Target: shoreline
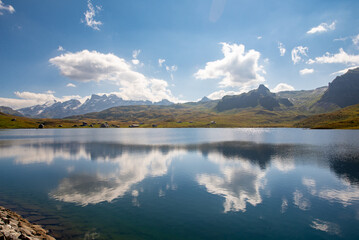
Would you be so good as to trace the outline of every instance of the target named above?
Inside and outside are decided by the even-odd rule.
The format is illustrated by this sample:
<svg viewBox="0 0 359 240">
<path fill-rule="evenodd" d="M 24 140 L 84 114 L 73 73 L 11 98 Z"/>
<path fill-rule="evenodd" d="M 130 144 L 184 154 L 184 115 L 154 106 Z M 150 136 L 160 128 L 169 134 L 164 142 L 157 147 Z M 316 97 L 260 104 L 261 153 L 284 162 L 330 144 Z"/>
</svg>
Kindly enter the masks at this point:
<svg viewBox="0 0 359 240">
<path fill-rule="evenodd" d="M 55 240 L 55 238 L 47 234 L 48 231 L 44 229 L 39 225 L 33 224 L 16 213 L 4 207 L 0 206 L 0 239 L 38 239 Z"/>
</svg>

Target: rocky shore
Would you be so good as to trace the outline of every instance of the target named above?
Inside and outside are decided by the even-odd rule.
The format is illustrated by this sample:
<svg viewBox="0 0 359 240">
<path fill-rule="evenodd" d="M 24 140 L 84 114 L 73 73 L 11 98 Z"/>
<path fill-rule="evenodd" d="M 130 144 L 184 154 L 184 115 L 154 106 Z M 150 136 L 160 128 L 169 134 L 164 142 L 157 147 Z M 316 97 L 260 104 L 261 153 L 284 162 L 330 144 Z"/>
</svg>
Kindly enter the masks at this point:
<svg viewBox="0 0 359 240">
<path fill-rule="evenodd" d="M 0 206 L 0 240 L 20 239 L 33 240 L 43 239 L 50 240 L 56 239 L 48 235 L 47 236 L 47 231 L 42 228 L 41 226 L 32 224 L 28 221 L 16 213 L 10 210 Z"/>
</svg>

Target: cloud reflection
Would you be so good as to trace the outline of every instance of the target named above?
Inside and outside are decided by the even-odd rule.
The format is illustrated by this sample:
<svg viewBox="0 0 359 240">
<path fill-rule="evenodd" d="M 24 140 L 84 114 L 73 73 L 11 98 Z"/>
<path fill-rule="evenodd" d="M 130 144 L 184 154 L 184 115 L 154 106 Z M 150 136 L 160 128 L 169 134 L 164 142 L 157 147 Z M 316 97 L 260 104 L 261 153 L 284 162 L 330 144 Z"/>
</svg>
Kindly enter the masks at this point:
<svg viewBox="0 0 359 240">
<path fill-rule="evenodd" d="M 64 168 L 68 176 L 60 181 L 59 185 L 54 190 L 50 192 L 49 196 L 57 200 L 81 205 L 96 204 L 102 202 L 110 202 L 119 197 L 132 193 L 134 205 L 139 206 L 139 197 L 142 191 L 135 189 L 137 184 L 149 177 L 158 177 L 167 175 L 173 160 L 185 157 L 190 152 L 198 153 L 217 169 L 210 173 L 201 171 L 194 174 L 194 180 L 201 185 L 210 193 L 224 198 L 224 212 L 235 211 L 246 211 L 248 204 L 255 206 L 263 202 L 261 192 L 267 186 L 268 174 L 274 168 L 284 173 L 295 171 L 298 164 L 315 164 L 332 169 L 351 183 L 337 188 L 330 187 L 320 188 L 313 177 L 306 177 L 302 179 L 302 183 L 308 190 L 311 195 L 333 202 L 338 202 L 347 206 L 359 200 L 359 189 L 356 185 L 357 173 L 353 169 L 350 159 L 358 159 L 354 152 L 344 163 L 340 153 L 332 153 L 328 151 L 329 156 L 323 154 L 323 149 L 317 149 L 302 145 L 278 144 L 263 144 L 252 142 L 241 142 L 237 141 L 182 145 L 144 145 L 124 144 L 108 142 L 52 142 L 47 139 L 32 139 L 28 140 L 9 140 L 0 142 L 0 158 L 13 158 L 16 164 L 36 164 L 41 163 L 49 165 L 53 164 L 57 161 L 69 160 L 69 164 Z M 311 205 L 309 199 L 305 198 L 302 192 L 294 188 L 293 193 L 293 202 L 300 210 L 309 210 Z M 73 161 L 95 161 L 100 164 L 93 170 L 89 172 L 76 166 Z M 167 190 L 176 190 L 177 188 L 172 176 L 170 182 L 156 192 L 159 197 L 165 196 Z M 281 213 L 287 210 L 291 196 L 282 199 Z M 267 188 L 263 192 L 271 190 Z"/>
<path fill-rule="evenodd" d="M 75 203 L 81 205 L 95 204 L 106 201 L 110 202 L 119 197 L 121 197 L 131 190 L 132 186 L 142 181 L 147 177 L 155 177 L 167 174 L 168 168 L 173 158 L 184 153 L 182 150 L 175 150 L 168 152 L 164 152 L 154 148 L 152 151 L 134 152 L 126 150 L 121 150 L 122 154 L 111 159 L 111 162 L 115 163 L 113 169 L 110 173 L 82 174 L 74 174 L 62 180 L 57 188 L 48 195 L 54 199 L 66 202 Z M 139 205 L 137 198 L 139 194 L 138 190 L 133 190 L 132 195 L 134 198 L 134 205 Z"/>
<path fill-rule="evenodd" d="M 224 208 L 224 212 L 235 211 L 240 211 L 245 212 L 247 204 L 248 203 L 255 206 L 263 201 L 260 194 L 260 189 L 263 189 L 265 184 L 265 172 L 258 166 L 254 165 L 248 161 L 244 160 L 239 161 L 235 160 L 229 161 L 225 159 L 220 155 L 216 154 L 207 155 L 209 160 L 218 164 L 220 169 L 221 174 L 201 174 L 197 175 L 197 180 L 199 184 L 205 186 L 208 192 L 225 197 Z"/>
<path fill-rule="evenodd" d="M 339 225 L 336 224 L 331 222 L 325 221 L 318 219 L 314 219 L 316 220 L 313 220 L 311 225 L 310 226 L 314 229 L 329 233 L 329 234 L 338 235 L 340 234 L 340 229 Z"/>
</svg>

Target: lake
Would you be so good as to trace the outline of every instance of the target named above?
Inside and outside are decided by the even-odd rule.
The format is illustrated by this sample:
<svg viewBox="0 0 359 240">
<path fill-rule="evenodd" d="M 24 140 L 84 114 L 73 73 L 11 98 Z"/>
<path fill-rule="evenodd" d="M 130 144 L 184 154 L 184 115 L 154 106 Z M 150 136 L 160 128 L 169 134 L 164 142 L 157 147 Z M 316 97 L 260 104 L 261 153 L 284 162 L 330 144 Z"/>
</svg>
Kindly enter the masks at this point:
<svg viewBox="0 0 359 240">
<path fill-rule="evenodd" d="M 43 225 L 54 237 L 62 239 L 359 239 L 359 131 L 351 130 L 256 129 L 34 129 L 30 130 L 0 130 L 0 204 L 17 212 L 32 222 Z"/>
</svg>

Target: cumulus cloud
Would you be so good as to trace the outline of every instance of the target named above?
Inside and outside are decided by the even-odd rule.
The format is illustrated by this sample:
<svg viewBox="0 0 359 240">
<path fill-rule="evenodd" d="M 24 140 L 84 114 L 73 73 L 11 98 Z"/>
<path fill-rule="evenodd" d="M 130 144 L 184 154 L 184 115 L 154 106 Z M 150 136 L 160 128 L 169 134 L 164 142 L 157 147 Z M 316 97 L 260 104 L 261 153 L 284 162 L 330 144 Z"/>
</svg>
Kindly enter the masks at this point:
<svg viewBox="0 0 359 240">
<path fill-rule="evenodd" d="M 271 92 L 275 92 L 276 94 L 276 92 L 287 91 L 292 91 L 296 89 L 292 86 L 288 84 L 284 83 L 279 83 L 275 88 L 271 89 Z"/>
<path fill-rule="evenodd" d="M 285 55 L 286 49 L 282 43 L 280 41 L 278 44 L 278 48 L 280 52 L 280 56 L 284 56 Z"/>
<path fill-rule="evenodd" d="M 216 91 L 208 95 L 207 97 L 213 100 L 218 99 L 220 99 L 227 95 L 237 95 L 242 93 L 244 91 L 232 91 L 218 90 L 220 91 Z"/>
<path fill-rule="evenodd" d="M 12 5 L 7 5 L 2 2 L 2 0 L 0 0 L 0 15 L 3 15 L 4 13 L 4 11 L 6 11 L 10 13 L 11 14 L 15 12 L 15 10 Z"/>
<path fill-rule="evenodd" d="M 265 81 L 265 78 L 261 74 L 265 73 L 262 65 L 261 67 L 258 63 L 260 56 L 260 52 L 253 50 L 245 51 L 245 46 L 242 44 L 239 45 L 235 44 L 222 43 L 222 52 L 224 56 L 223 58 L 212 62 L 207 62 L 205 68 L 197 71 L 194 75 L 196 79 L 221 79 L 220 83 L 219 83 L 221 87 L 243 87 L 254 86 Z"/>
<path fill-rule="evenodd" d="M 306 68 L 303 69 L 299 71 L 300 75 L 304 75 L 311 74 L 314 72 L 314 69 L 310 68 L 312 69 Z"/>
<path fill-rule="evenodd" d="M 76 95 L 72 96 L 64 96 L 60 98 L 54 96 L 54 92 L 52 91 L 48 91 L 44 93 L 35 93 L 26 91 L 22 92 L 16 91 L 14 93 L 17 98 L 0 98 L 0 105 L 3 106 L 7 106 L 16 109 L 33 106 L 36 105 L 49 104 L 49 105 L 57 101 L 63 102 L 72 99 L 77 99 L 82 100 L 81 96 Z"/>
<path fill-rule="evenodd" d="M 93 5 L 91 1 L 92 0 L 88 0 L 87 8 L 88 6 L 88 8 L 84 14 L 85 18 L 85 19 L 80 20 L 88 26 L 94 29 L 95 30 L 100 30 L 99 27 L 100 25 L 101 27 L 102 23 L 103 22 L 95 20 L 94 17 L 96 16 L 97 12 L 101 10 L 101 6 L 96 5 L 95 8 Z"/>
<path fill-rule="evenodd" d="M 322 23 L 319 25 L 310 29 L 311 30 L 307 31 L 307 34 L 311 34 L 320 33 L 326 32 L 330 30 L 334 30 L 335 29 L 336 21 L 334 21 L 330 24 L 326 23 Z"/>
<path fill-rule="evenodd" d="M 82 50 L 82 51 L 73 53 L 69 52 L 50 59 L 49 62 L 59 68 L 61 74 L 64 76 L 77 81 L 84 82 L 95 81 L 93 82 L 108 81 L 120 86 L 119 96 L 127 100 L 149 100 L 155 102 L 165 99 L 172 101 L 178 101 L 178 99 L 174 98 L 170 90 L 166 81 L 158 79 L 154 79 L 148 78 L 141 73 L 134 71 L 126 60 L 118 57 L 111 53 L 105 54 L 95 51 Z"/>
<path fill-rule="evenodd" d="M 76 85 L 72 83 L 69 83 L 65 86 L 68 87 L 76 87 Z"/>
<path fill-rule="evenodd" d="M 162 64 L 167 60 L 163 59 L 158 59 L 159 68 L 160 67 L 162 67 Z"/>
<path fill-rule="evenodd" d="M 359 64 L 359 55 L 351 55 L 347 53 L 341 48 L 339 49 L 339 53 L 333 54 L 331 54 L 328 52 L 324 55 L 320 57 L 316 57 L 313 61 L 313 59 L 310 59 L 306 62 L 309 64 L 317 63 L 321 64 L 328 63 L 339 63 L 351 65 Z"/>
<path fill-rule="evenodd" d="M 308 48 L 309 47 L 298 46 L 294 48 L 293 47 L 291 54 L 292 60 L 294 64 L 295 64 L 301 61 L 302 60 L 302 56 L 307 56 Z"/>
</svg>

